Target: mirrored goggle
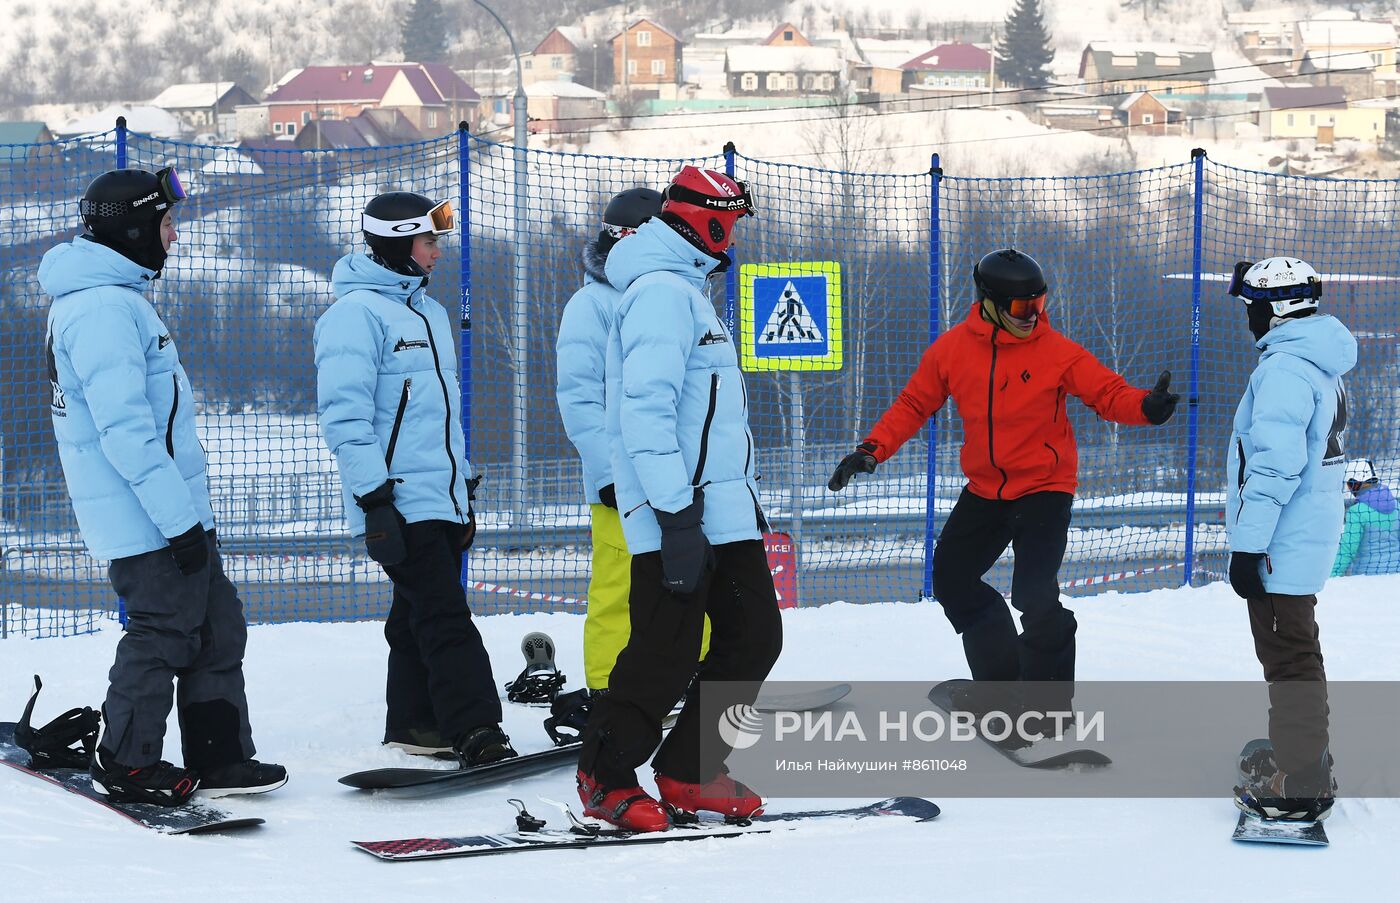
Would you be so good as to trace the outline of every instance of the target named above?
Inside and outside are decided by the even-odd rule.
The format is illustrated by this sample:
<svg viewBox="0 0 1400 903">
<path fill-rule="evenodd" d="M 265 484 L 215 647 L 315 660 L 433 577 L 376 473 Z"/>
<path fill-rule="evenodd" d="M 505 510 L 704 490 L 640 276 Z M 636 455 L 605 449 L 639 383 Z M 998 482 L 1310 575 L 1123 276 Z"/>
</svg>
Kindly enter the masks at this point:
<svg viewBox="0 0 1400 903">
<path fill-rule="evenodd" d="M 621 226 L 605 223 L 603 225 L 603 230 L 613 238 L 618 240 L 627 237 L 636 233 L 637 229 L 632 227 Z"/>
<path fill-rule="evenodd" d="M 162 168 L 156 173 L 159 189 L 166 200 L 172 204 L 184 199 L 188 196 L 179 178 L 174 166 Z"/>
<path fill-rule="evenodd" d="M 372 234 L 389 237 L 414 235 L 426 233 L 445 234 L 455 230 L 455 221 L 451 201 L 443 201 L 435 206 L 422 216 L 413 218 L 398 220 L 384 220 L 362 213 L 362 229 Z"/>
<path fill-rule="evenodd" d="M 1034 296 L 1021 298 L 1010 298 L 1007 304 L 1007 311 L 1014 319 L 1029 319 L 1034 316 L 1038 316 L 1044 313 L 1046 301 L 1046 293 L 1042 292 Z"/>
</svg>

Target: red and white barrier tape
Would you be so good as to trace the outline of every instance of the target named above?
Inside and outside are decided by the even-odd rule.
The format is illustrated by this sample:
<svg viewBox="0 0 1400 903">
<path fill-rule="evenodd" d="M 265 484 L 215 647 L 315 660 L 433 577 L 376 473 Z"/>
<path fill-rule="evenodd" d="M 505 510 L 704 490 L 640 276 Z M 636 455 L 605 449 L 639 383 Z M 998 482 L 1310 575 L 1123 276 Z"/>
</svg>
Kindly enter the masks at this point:
<svg viewBox="0 0 1400 903">
<path fill-rule="evenodd" d="M 478 591 L 509 596 L 528 600 L 578 606 L 586 606 L 586 601 L 568 597 L 536 592 L 529 592 L 496 584 L 479 581 L 475 581 L 468 584 L 470 588 Z"/>
<path fill-rule="evenodd" d="M 1097 585 L 1175 568 L 1183 566 L 1184 562 L 1176 562 L 1171 564 L 1156 566 L 1135 570 L 1079 579 L 1063 583 L 1059 586 L 1065 589 Z"/>
</svg>

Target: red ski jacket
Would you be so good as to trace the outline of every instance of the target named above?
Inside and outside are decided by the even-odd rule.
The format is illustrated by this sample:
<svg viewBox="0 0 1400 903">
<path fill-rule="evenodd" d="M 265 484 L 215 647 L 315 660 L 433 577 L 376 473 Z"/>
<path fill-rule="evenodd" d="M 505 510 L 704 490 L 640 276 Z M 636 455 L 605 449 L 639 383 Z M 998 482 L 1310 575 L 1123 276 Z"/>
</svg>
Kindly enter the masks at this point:
<svg viewBox="0 0 1400 903">
<path fill-rule="evenodd" d="M 1092 354 L 1054 329 L 1043 314 L 1028 337 L 1019 339 L 985 321 L 976 303 L 965 320 L 939 337 L 924 353 L 916 372 L 864 441 L 874 445 L 877 462 L 889 459 L 952 396 L 963 423 L 962 468 L 973 494 L 989 499 L 1013 499 L 1040 491 L 1074 492 L 1077 486 L 1077 447 L 1065 409 L 1065 393 L 1074 394 L 1104 419 L 1130 425 L 1149 424 L 1140 406 L 1148 390 L 1135 388 L 1100 363 Z"/>
</svg>

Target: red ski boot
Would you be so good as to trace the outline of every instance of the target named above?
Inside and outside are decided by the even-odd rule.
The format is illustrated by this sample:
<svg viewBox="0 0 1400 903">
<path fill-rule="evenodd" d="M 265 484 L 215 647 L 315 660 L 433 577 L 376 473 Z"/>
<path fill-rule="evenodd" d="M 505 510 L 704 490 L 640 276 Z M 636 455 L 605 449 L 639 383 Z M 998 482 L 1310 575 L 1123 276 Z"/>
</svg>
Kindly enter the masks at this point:
<svg viewBox="0 0 1400 903">
<path fill-rule="evenodd" d="M 640 832 L 654 832 L 667 830 L 672 826 L 666 811 L 657 800 L 648 794 L 639 786 L 620 788 L 605 788 L 580 769 L 577 773 L 578 790 L 585 815 L 600 819 L 625 830 Z"/>
<path fill-rule="evenodd" d="M 676 824 L 692 823 L 698 819 L 696 812 L 707 811 L 722 814 L 730 821 L 743 821 L 762 813 L 763 801 L 756 793 L 724 772 L 707 782 L 697 783 L 685 782 L 657 773 L 656 779 L 661 798 Z"/>
</svg>

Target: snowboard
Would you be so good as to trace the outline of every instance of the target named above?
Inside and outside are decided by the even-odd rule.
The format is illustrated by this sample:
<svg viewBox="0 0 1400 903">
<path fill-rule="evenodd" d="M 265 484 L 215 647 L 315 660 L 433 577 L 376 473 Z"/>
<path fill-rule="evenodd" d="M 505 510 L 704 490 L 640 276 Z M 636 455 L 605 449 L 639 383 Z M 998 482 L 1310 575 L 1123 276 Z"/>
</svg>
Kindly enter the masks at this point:
<svg viewBox="0 0 1400 903">
<path fill-rule="evenodd" d="M 1020 749 L 1007 749 L 979 734 L 979 739 L 1020 767 L 1043 770 L 1063 769 L 1072 766 L 1108 766 L 1112 760 L 1101 752 L 1085 748 L 1067 750 L 1062 752 L 1046 755 L 1043 748 L 1037 753 L 1036 744 Z M 968 680 L 959 679 L 941 682 L 929 691 L 928 700 L 950 715 L 959 711 L 952 702 L 952 693 L 957 687 L 972 683 Z"/>
<path fill-rule="evenodd" d="M 177 807 L 167 807 L 146 803 L 130 803 L 112 802 L 103 794 L 94 789 L 87 771 L 73 769 L 35 770 L 29 767 L 30 756 L 14 742 L 15 723 L 0 723 L 0 763 L 22 773 L 41 779 L 94 802 L 136 824 L 166 834 L 194 834 L 224 832 L 261 825 L 265 821 L 260 818 L 238 818 L 201 800 L 193 800 Z"/>
<path fill-rule="evenodd" d="M 357 772 L 340 778 L 339 783 L 361 790 L 386 790 L 449 784 L 458 789 L 529 777 L 576 762 L 581 743 L 572 742 L 499 762 L 470 768 L 447 769 L 418 767 L 389 767 Z M 803 693 L 765 697 L 760 696 L 755 707 L 763 711 L 802 711 L 825 707 L 845 697 L 851 690 L 850 684 L 837 684 L 829 687 Z M 668 728 L 673 724 L 676 713 L 672 712 L 662 727 Z"/>
<path fill-rule="evenodd" d="M 1232 836 L 1233 841 L 1310 846 L 1328 846 L 1330 842 L 1321 821 L 1300 821 L 1284 819 L 1269 819 L 1255 812 L 1242 810 Z M 1246 744 L 1241 751 L 1238 760 L 1238 779 L 1242 784 L 1246 778 L 1243 766 L 1245 759 L 1259 749 L 1272 749 L 1272 742 L 1267 739 L 1255 739 Z"/>
<path fill-rule="evenodd" d="M 641 833 L 586 824 L 573 819 L 575 827 L 565 830 L 540 827 L 498 834 L 434 838 L 411 838 L 382 841 L 351 841 L 356 848 L 385 861 L 403 861 L 491 855 L 551 849 L 580 849 L 680 842 L 771 833 L 776 830 L 795 829 L 802 822 L 827 819 L 859 819 L 871 817 L 903 817 L 926 823 L 940 815 L 939 807 L 930 801 L 914 797 L 898 797 L 860 807 L 767 814 L 755 817 L 746 824 L 732 824 L 721 821 L 703 821 L 697 824 L 677 826 L 663 832 Z"/>
</svg>

